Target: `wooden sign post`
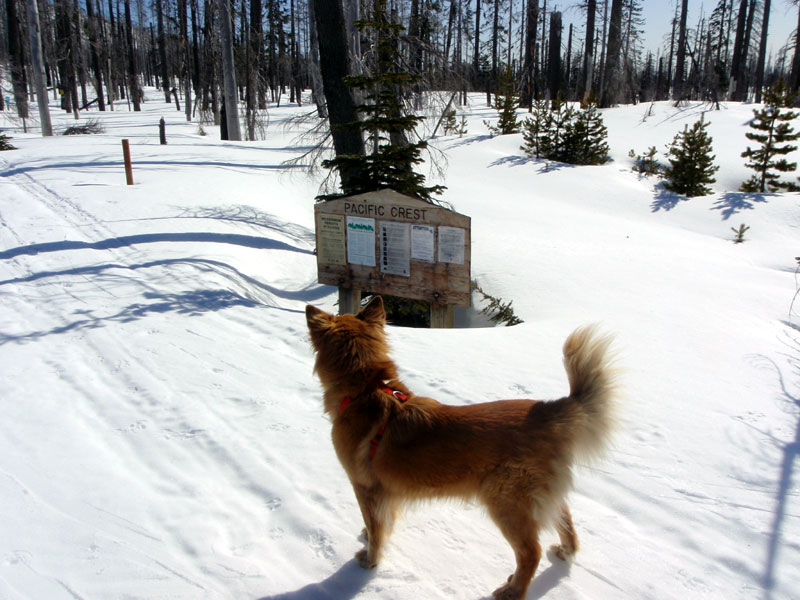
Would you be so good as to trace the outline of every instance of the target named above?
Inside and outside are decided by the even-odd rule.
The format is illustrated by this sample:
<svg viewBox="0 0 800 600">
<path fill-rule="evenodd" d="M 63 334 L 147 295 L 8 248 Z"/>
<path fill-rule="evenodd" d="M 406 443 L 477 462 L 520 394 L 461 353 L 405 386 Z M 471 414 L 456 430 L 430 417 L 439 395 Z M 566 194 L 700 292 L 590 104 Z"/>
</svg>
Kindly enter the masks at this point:
<svg viewBox="0 0 800 600">
<path fill-rule="evenodd" d="M 126 176 L 126 181 L 127 185 L 134 185 L 131 160 L 129 141 L 128 139 L 122 139 L 123 156 L 125 172 Z"/>
<path fill-rule="evenodd" d="M 427 301 L 431 304 L 431 327 L 446 327 L 453 306 L 469 306 L 471 295 L 470 263 L 471 259 L 471 219 L 467 216 L 388 189 L 318 203 L 315 207 L 318 282 L 339 286 L 340 313 L 358 311 L 361 290 Z"/>
</svg>

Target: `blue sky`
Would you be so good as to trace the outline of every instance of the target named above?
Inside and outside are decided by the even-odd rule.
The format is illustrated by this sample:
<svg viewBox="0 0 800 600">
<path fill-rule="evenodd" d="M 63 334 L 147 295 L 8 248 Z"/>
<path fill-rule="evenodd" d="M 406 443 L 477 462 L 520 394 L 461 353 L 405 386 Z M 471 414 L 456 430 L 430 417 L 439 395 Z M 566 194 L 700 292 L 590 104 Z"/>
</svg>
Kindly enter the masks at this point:
<svg viewBox="0 0 800 600">
<path fill-rule="evenodd" d="M 662 39 L 671 32 L 671 20 L 675 12 L 676 0 L 643 0 L 643 16 L 646 21 L 645 29 L 646 47 L 655 50 Z M 772 0 L 769 25 L 769 45 L 776 51 L 785 44 L 797 24 L 797 7 L 787 0 Z M 689 27 L 695 27 L 702 12 L 708 17 L 717 4 L 717 0 L 690 0 L 688 21 Z"/>
<path fill-rule="evenodd" d="M 674 14 L 677 0 L 643 0 L 643 17 L 645 21 L 645 49 L 655 52 L 665 38 L 671 32 L 671 20 Z M 797 8 L 788 0 L 772 0 L 769 27 L 769 46 L 773 54 L 785 44 L 795 28 L 797 21 Z M 565 3 L 549 0 L 547 10 L 560 9 L 564 12 L 565 32 L 571 20 L 582 33 L 585 24 L 583 15 L 574 6 L 576 2 L 570 1 Z M 688 26 L 694 29 L 702 12 L 707 18 L 717 3 L 717 0 L 689 0 Z M 597 0 L 601 11 L 603 0 Z M 738 10 L 738 0 L 735 3 Z"/>
</svg>

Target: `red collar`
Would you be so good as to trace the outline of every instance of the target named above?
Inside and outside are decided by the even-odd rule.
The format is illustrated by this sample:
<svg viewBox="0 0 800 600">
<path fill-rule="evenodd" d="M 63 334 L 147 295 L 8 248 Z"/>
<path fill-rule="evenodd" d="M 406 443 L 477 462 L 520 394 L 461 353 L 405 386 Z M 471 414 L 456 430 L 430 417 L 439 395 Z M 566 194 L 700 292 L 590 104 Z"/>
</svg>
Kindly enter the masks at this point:
<svg viewBox="0 0 800 600">
<path fill-rule="evenodd" d="M 384 384 L 378 388 L 378 390 L 395 397 L 402 403 L 406 402 L 408 399 L 407 395 Z M 352 397 L 348 396 L 343 399 L 338 408 L 338 413 L 341 414 L 346 407 L 352 402 Z"/>
<path fill-rule="evenodd" d="M 370 446 L 369 457 L 371 461 L 376 454 L 379 444 L 388 424 L 388 421 L 381 425 L 376 434 L 370 441 Z M 407 395 L 384 384 L 378 388 L 378 390 L 394 397 L 402 403 L 405 403 L 408 399 Z M 344 409 L 352 402 L 352 398 L 348 396 L 343 399 L 337 411 L 341 414 Z"/>
</svg>

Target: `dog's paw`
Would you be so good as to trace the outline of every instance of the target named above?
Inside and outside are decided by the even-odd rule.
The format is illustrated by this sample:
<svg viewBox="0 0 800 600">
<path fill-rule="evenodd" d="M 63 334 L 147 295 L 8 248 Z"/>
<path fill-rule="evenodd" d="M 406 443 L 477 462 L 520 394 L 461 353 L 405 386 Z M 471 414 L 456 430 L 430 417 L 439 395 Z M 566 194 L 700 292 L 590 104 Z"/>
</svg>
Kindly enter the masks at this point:
<svg viewBox="0 0 800 600">
<path fill-rule="evenodd" d="M 553 544 L 549 549 L 560 559 L 567 562 L 571 561 L 574 557 L 575 553 L 575 549 L 559 544 Z"/>
<path fill-rule="evenodd" d="M 368 550 L 364 549 L 359 551 L 355 555 L 355 557 L 361 567 L 365 569 L 372 569 L 376 567 L 378 562 L 377 560 L 369 556 Z"/>
<path fill-rule="evenodd" d="M 523 591 L 516 586 L 512 586 L 510 582 L 513 576 L 513 575 L 509 577 L 509 582 L 497 589 L 492 594 L 496 600 L 517 600 L 523 597 Z"/>
</svg>

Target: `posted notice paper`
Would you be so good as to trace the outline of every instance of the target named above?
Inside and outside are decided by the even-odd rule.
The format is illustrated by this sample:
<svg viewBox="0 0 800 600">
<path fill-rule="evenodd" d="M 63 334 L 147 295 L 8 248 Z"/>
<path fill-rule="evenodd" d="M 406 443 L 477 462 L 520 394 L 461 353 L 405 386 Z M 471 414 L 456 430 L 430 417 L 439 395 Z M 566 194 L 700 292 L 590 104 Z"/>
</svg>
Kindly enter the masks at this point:
<svg viewBox="0 0 800 600">
<path fill-rule="evenodd" d="M 410 277 L 410 225 L 406 223 L 380 221 L 380 241 L 381 257 L 380 270 L 384 273 Z"/>
<path fill-rule="evenodd" d="M 376 232 L 374 219 L 347 216 L 347 255 L 349 264 L 353 264 L 376 267 Z"/>
<path fill-rule="evenodd" d="M 434 262 L 435 258 L 434 249 L 434 227 L 423 225 L 412 225 L 411 230 L 411 259 L 429 262 Z"/>
<path fill-rule="evenodd" d="M 439 262 L 459 264 L 464 264 L 465 250 L 465 230 L 462 228 L 443 226 L 438 226 L 439 247 L 438 258 Z"/>
</svg>

